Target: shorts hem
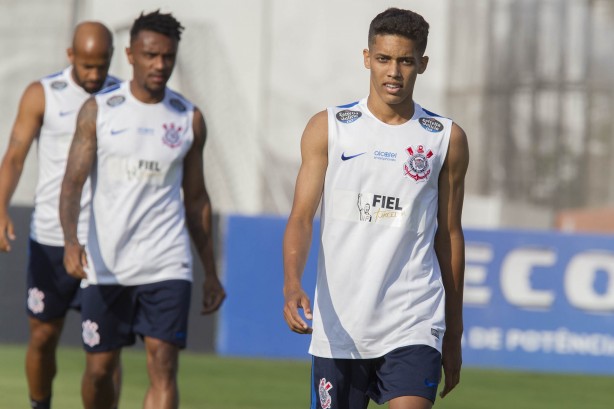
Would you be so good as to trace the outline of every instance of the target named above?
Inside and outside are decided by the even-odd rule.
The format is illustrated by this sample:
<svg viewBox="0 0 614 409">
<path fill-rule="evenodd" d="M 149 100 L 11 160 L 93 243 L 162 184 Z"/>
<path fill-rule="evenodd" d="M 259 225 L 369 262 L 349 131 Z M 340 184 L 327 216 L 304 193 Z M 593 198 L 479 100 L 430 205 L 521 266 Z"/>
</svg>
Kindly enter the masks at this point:
<svg viewBox="0 0 614 409">
<path fill-rule="evenodd" d="M 41 322 L 49 323 L 49 322 L 61 319 L 65 319 L 67 315 L 69 310 L 74 310 L 77 312 L 81 311 L 72 307 L 62 314 L 59 314 L 51 316 L 42 316 L 39 314 L 34 313 L 30 311 L 30 310 L 26 308 L 26 313 L 29 318 L 32 318 L 37 320 Z"/>
<path fill-rule="evenodd" d="M 186 348 L 187 344 L 187 342 L 183 341 L 169 340 L 169 339 L 158 336 L 139 333 L 135 333 L 145 342 L 145 337 L 153 338 L 154 339 L 165 342 L 177 347 L 182 350 Z"/>
<path fill-rule="evenodd" d="M 415 396 L 424 398 L 428 400 L 434 404 L 436 397 L 436 391 L 433 398 L 430 396 L 424 396 L 427 394 L 413 390 L 407 390 L 403 391 L 392 392 L 385 394 L 377 398 L 370 393 L 366 393 L 368 397 L 379 405 L 381 405 L 391 400 L 399 397 L 408 396 Z"/>
</svg>

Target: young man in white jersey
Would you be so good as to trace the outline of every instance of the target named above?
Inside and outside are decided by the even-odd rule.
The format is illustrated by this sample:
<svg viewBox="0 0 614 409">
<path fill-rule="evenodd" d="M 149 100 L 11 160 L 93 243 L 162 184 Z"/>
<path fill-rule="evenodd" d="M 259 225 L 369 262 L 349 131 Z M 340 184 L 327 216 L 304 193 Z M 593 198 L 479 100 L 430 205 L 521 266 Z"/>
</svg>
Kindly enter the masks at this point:
<svg viewBox="0 0 614 409">
<path fill-rule="evenodd" d="M 79 307 L 75 303 L 80 280 L 68 276 L 63 266 L 64 242 L 58 212 L 60 188 L 78 111 L 85 100 L 103 88 L 120 82 L 115 78 L 107 75 L 113 51 L 112 35 L 108 28 L 98 22 L 83 22 L 77 26 L 74 32 L 72 46 L 66 51 L 71 65 L 62 71 L 30 84 L 23 94 L 8 146 L 0 168 L 0 251 L 7 252 L 11 250 L 11 241 L 15 239 L 14 227 L 8 212 L 9 203 L 20 178 L 26 157 L 34 140 L 38 141 L 38 159 L 39 175 L 30 233 L 27 287 L 27 310 L 29 317 L 30 338 L 26 355 L 26 372 L 32 408 L 49 408 L 51 404 L 52 384 L 56 371 L 55 353 L 67 310 L 72 307 Z M 84 211 L 79 222 L 79 236 L 85 241 L 88 214 Z M 89 192 L 86 188 L 81 203 L 84 208 L 89 201 Z"/>
<path fill-rule="evenodd" d="M 178 408 L 177 370 L 179 349 L 185 348 L 192 276 L 191 236 L 205 270 L 202 313 L 213 313 L 226 297 L 215 268 L 211 235 L 211 204 L 205 187 L 203 171 L 203 152 L 206 136 L 206 128 L 202 113 L 185 98 L 166 87 L 175 63 L 182 26 L 172 15 L 157 11 L 137 17 L 131 29 L 127 56 L 133 68 L 133 78 L 88 100 L 80 111 L 61 192 L 60 215 L 66 241 L 65 266 L 70 275 L 87 280 L 89 284 L 83 291 L 82 314 L 83 339 L 87 362 L 82 384 L 82 395 L 85 409 L 109 409 L 113 392 L 111 376 L 119 360 L 121 349 L 134 343 L 137 335 L 144 340 L 150 384 L 145 397 L 144 408 Z M 77 220 L 82 185 L 90 173 L 92 189 L 91 214 L 87 247 L 83 247 L 77 235 Z"/>
<path fill-rule="evenodd" d="M 440 395 L 445 397 L 459 381 L 461 364 L 462 304 L 464 265 L 464 242 L 461 220 L 465 175 L 468 164 L 467 138 L 462 129 L 450 120 L 431 113 L 413 101 L 413 88 L 418 75 L 425 71 L 429 58 L 424 56 L 429 26 L 420 15 L 410 11 L 392 8 L 378 15 L 369 26 L 368 48 L 363 51 L 365 67 L 370 70 L 370 91 L 368 97 L 351 104 L 331 108 L 314 115 L 301 137 L 302 163 L 297 179 L 294 202 L 284 238 L 284 317 L 291 330 L 301 334 L 313 333 L 309 352 L 313 355 L 311 409 L 366 409 L 370 398 L 379 404 L 389 402 L 390 409 L 429 409 L 434 403 L 443 365 L 445 383 Z M 300 284 L 308 254 L 314 214 L 322 198 L 321 240 L 313 314 L 310 300 Z M 313 328 L 308 325 L 297 309 L 304 309 L 305 319 L 313 319 Z"/>
</svg>

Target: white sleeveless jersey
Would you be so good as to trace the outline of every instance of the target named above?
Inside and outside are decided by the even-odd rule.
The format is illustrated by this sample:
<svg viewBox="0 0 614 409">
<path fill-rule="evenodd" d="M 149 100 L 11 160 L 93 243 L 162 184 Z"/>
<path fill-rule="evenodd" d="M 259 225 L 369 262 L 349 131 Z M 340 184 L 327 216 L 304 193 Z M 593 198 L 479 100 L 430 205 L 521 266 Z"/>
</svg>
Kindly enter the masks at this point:
<svg viewBox="0 0 614 409">
<path fill-rule="evenodd" d="M 438 179 L 448 148 L 452 121 L 424 110 L 416 103 L 414 117 L 403 125 L 389 125 L 380 121 L 368 110 L 366 98 L 356 103 L 328 109 L 328 161 L 321 210 L 321 241 L 314 308 L 313 329 L 310 353 L 319 357 L 365 359 L 379 357 L 399 347 L 418 344 L 429 345 L 440 351 L 445 326 L 444 313 L 445 296 L 439 266 L 434 249 L 438 202 Z"/>
<path fill-rule="evenodd" d="M 91 175 L 92 193 L 92 208 L 87 248 L 89 261 L 88 280 L 93 283 L 104 284 L 138 285 L 173 279 L 192 280 L 192 259 L 189 238 L 185 224 L 185 211 L 182 197 L 183 161 L 193 142 L 193 130 L 192 126 L 194 106 L 180 95 L 167 88 L 163 101 L 155 104 L 146 104 L 136 99 L 130 91 L 129 81 L 95 96 L 98 105 L 97 124 L 97 158 Z"/>
<path fill-rule="evenodd" d="M 60 72 L 40 80 L 44 90 L 45 108 L 43 122 L 38 139 L 38 181 L 36 189 L 34 210 L 31 221 L 30 236 L 33 240 L 46 245 L 55 246 L 64 246 L 64 240 L 59 218 L 59 199 L 62 181 L 65 171 L 67 159 L 73 135 L 75 131 L 77 115 L 81 106 L 91 95 L 74 82 L 72 75 L 72 65 Z M 78 227 L 78 239 L 83 242 L 87 238 L 88 208 L 90 193 L 88 180 L 83 189 L 80 217 Z M 120 83 L 117 78 L 108 76 L 104 87 Z"/>
</svg>

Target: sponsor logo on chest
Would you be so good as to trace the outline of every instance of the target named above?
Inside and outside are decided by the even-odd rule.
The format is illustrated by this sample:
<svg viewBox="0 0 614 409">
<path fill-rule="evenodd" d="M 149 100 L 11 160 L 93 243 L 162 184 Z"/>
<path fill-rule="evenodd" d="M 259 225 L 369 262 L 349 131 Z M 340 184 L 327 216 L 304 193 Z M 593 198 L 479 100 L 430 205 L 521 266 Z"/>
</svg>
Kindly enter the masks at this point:
<svg viewBox="0 0 614 409">
<path fill-rule="evenodd" d="M 371 222 L 376 223 L 386 219 L 390 220 L 391 219 L 402 218 L 404 215 L 403 208 L 400 204 L 400 200 L 398 197 L 381 195 L 377 194 L 369 195 L 371 197 L 365 197 L 362 193 L 358 193 L 357 202 L 359 220 L 363 222 Z"/>
</svg>

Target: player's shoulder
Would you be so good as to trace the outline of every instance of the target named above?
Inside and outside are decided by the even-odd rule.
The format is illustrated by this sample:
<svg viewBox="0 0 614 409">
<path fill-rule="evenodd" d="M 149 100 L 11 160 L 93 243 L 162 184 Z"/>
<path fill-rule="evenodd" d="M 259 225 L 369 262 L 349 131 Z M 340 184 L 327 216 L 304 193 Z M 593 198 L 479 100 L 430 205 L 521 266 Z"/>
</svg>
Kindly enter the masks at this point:
<svg viewBox="0 0 614 409">
<path fill-rule="evenodd" d="M 417 104 L 415 117 L 422 128 L 435 136 L 436 135 L 449 135 L 449 145 L 448 149 L 452 154 L 446 155 L 446 162 L 462 160 L 466 162 L 468 159 L 467 137 L 463 129 L 455 122 L 450 118 L 439 114 L 424 108 Z"/>
<path fill-rule="evenodd" d="M 323 110 L 312 116 L 306 126 L 301 139 L 302 150 L 308 149 L 309 150 L 315 149 L 320 150 L 326 150 L 328 137 L 328 114 L 327 110 Z"/>
<path fill-rule="evenodd" d="M 103 88 L 103 90 L 105 89 L 119 85 L 122 81 L 121 79 L 117 77 L 112 75 L 108 75 L 105 81 Z"/>
<path fill-rule="evenodd" d="M 450 137 L 451 139 L 451 143 L 466 145 L 468 144 L 468 139 L 466 133 L 462 127 L 455 122 L 453 122 L 452 125 L 451 133 Z"/>
<path fill-rule="evenodd" d="M 22 95 L 20 105 L 20 110 L 24 110 L 33 113 L 37 115 L 43 115 L 45 108 L 45 92 L 42 83 L 39 81 L 33 81 L 26 87 Z"/>
<path fill-rule="evenodd" d="M 94 96 L 99 106 L 106 106 L 110 108 L 115 108 L 120 106 L 126 102 L 126 89 L 127 91 L 126 83 L 120 81 L 101 90 L 94 94 Z"/>
<path fill-rule="evenodd" d="M 363 99 L 327 108 L 327 111 L 331 113 L 334 117 L 335 122 L 343 124 L 350 124 L 355 122 L 359 120 L 363 117 L 364 113 L 363 103 L 366 101 Z"/>
<path fill-rule="evenodd" d="M 68 88 L 69 84 L 68 80 L 65 74 L 65 70 L 60 70 L 62 71 L 55 72 L 44 77 L 37 81 L 40 83 L 43 88 L 47 87 L 50 90 L 56 92 L 60 92 Z"/>
<path fill-rule="evenodd" d="M 452 119 L 444 116 L 422 107 L 416 103 L 415 106 L 416 111 L 414 118 L 424 130 L 434 134 L 444 134 L 454 128 Z"/>
<path fill-rule="evenodd" d="M 327 129 L 328 121 L 328 110 L 322 110 L 313 115 L 310 119 L 307 125 L 307 129 Z"/>
<path fill-rule="evenodd" d="M 181 113 L 187 112 L 191 112 L 195 110 L 195 105 L 189 100 L 180 93 L 169 88 L 167 88 L 167 93 L 165 97 L 164 102 L 171 110 Z"/>
</svg>

